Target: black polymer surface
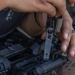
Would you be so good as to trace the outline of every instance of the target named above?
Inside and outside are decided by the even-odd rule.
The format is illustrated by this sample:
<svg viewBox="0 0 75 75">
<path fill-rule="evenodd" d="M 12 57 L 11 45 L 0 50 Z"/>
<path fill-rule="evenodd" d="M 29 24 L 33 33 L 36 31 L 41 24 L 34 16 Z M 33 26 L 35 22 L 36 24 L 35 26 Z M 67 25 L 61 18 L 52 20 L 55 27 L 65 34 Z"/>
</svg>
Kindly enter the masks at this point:
<svg viewBox="0 0 75 75">
<path fill-rule="evenodd" d="M 21 22 L 23 18 L 24 14 L 19 12 L 12 11 L 11 9 L 5 9 L 1 11 L 0 12 L 0 38 L 1 38 L 13 31 Z"/>
</svg>

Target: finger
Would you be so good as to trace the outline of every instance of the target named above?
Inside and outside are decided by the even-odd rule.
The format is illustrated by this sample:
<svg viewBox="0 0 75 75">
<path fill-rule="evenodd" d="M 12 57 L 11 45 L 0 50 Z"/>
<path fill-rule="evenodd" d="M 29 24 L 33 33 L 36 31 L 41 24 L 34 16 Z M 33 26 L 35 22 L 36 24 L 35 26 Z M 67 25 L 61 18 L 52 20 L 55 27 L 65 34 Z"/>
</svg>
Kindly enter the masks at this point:
<svg viewBox="0 0 75 75">
<path fill-rule="evenodd" d="M 73 33 L 70 41 L 69 53 L 68 56 L 70 57 L 74 57 L 75 51 L 75 33 Z"/>
<path fill-rule="evenodd" d="M 60 40 L 62 41 L 61 48 L 62 52 L 65 52 L 67 49 L 69 45 L 70 41 L 70 37 L 71 38 L 69 35 L 68 39 L 64 40 Z"/>
<path fill-rule="evenodd" d="M 42 40 L 45 40 L 46 38 L 46 32 L 44 32 L 41 37 Z"/>
<path fill-rule="evenodd" d="M 68 13 L 67 11 L 66 11 L 63 17 L 63 22 L 60 33 L 61 38 L 66 40 L 67 38 L 68 40 L 68 36 L 71 36 L 72 30 L 72 19 Z"/>
<path fill-rule="evenodd" d="M 60 12 L 57 12 L 55 17 L 57 18 L 61 16 L 59 13 Z"/>
<path fill-rule="evenodd" d="M 60 15 L 63 15 L 66 10 L 66 1 L 64 0 L 48 0 L 49 3 L 53 4 L 56 8 Z M 58 1 L 58 2 L 57 3 L 57 1 Z"/>
<path fill-rule="evenodd" d="M 70 7 L 71 5 L 73 8 L 74 4 L 74 0 L 69 0 Z"/>
<path fill-rule="evenodd" d="M 68 47 L 70 40 L 71 36 L 71 32 L 72 30 L 68 22 L 66 21 L 64 22 L 62 23 L 64 23 L 61 29 L 60 35 L 59 36 L 62 41 L 61 49 L 64 53 Z"/>
<path fill-rule="evenodd" d="M 45 32 L 46 31 L 46 27 L 47 15 L 46 13 L 37 13 L 36 15 L 36 19 L 38 23 L 42 30 L 42 32 Z"/>
<path fill-rule="evenodd" d="M 60 34 L 62 38 L 66 40 L 66 38 L 67 40 L 70 35 L 71 37 L 71 33 L 72 29 L 71 26 L 67 20 L 66 19 L 63 23 L 63 25 L 62 25 Z"/>
<path fill-rule="evenodd" d="M 48 15 L 52 17 L 56 15 L 56 9 L 52 4 L 48 3 L 47 3 L 43 6 L 45 7 L 41 7 L 43 12 L 44 12 L 48 14 L 50 14 Z"/>
</svg>

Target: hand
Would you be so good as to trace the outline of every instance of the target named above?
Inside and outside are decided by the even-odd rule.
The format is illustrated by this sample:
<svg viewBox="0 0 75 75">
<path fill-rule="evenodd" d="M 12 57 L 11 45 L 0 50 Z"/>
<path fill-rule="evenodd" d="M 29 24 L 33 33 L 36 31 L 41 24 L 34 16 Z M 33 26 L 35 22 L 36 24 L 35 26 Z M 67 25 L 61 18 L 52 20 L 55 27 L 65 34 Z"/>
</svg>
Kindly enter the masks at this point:
<svg viewBox="0 0 75 75">
<path fill-rule="evenodd" d="M 21 12 L 44 12 L 50 15 L 50 16 L 63 15 L 66 9 L 66 1 L 64 0 L 7 0 L 8 4 L 7 7 L 12 8 L 14 10 Z M 3 0 L 4 1 L 6 0 Z M 2 1 L 2 0 L 1 0 L 1 1 Z"/>
<path fill-rule="evenodd" d="M 67 49 L 68 47 L 69 49 L 68 57 L 69 56 L 70 57 L 74 57 L 75 51 L 75 33 L 72 33 L 72 28 L 73 30 L 72 25 L 72 19 L 67 11 L 66 11 L 64 15 L 63 16 L 63 22 L 60 33 L 58 37 L 61 41 L 62 42 L 61 47 L 61 49 L 64 53 Z M 45 39 L 46 36 L 45 31 L 42 35 L 42 39 Z"/>
<path fill-rule="evenodd" d="M 70 57 L 74 57 L 75 53 L 75 33 L 72 33 L 73 28 L 72 27 L 72 19 L 67 11 L 66 11 L 64 15 L 63 16 L 63 25 L 62 25 L 60 33 L 58 38 L 62 41 L 61 48 L 61 49 L 64 53 L 67 49 L 68 48 L 69 49 L 68 52 L 68 56 Z M 45 39 L 46 35 L 44 32 L 42 35 L 42 39 Z"/>
<path fill-rule="evenodd" d="M 43 13 L 37 13 L 36 16 L 36 20 L 35 19 L 34 15 L 32 14 L 33 15 L 29 14 L 31 15 L 27 18 L 26 16 L 26 18 L 21 25 L 22 29 L 32 36 L 37 36 L 41 34 L 42 34 L 41 38 L 45 40 L 46 34 L 45 35 L 46 28 L 47 14 Z M 69 46 L 69 55 L 68 53 L 69 57 L 73 57 L 72 51 L 75 51 L 71 49 L 75 48 L 74 47 L 74 43 L 73 38 L 74 40 L 75 35 L 72 35 L 72 19 L 67 11 L 66 11 L 64 15 L 63 16 L 63 22 L 59 36 L 59 38 L 62 42 L 61 47 L 61 49 L 64 53 L 66 51 Z M 36 23 L 36 21 L 37 20 L 38 23 Z M 72 40 L 72 44 L 71 42 Z"/>
</svg>

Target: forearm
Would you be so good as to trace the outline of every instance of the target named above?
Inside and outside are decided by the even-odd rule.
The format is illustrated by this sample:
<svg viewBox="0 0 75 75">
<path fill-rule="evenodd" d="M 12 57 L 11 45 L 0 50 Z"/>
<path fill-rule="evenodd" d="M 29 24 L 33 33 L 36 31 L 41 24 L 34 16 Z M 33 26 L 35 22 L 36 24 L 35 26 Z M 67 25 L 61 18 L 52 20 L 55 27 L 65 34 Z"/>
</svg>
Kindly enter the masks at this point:
<svg viewBox="0 0 75 75">
<path fill-rule="evenodd" d="M 8 7 L 12 9 L 13 10 L 21 12 L 41 12 L 39 11 L 40 9 L 40 8 L 38 4 L 38 1 L 36 0 L 28 1 L 30 0 L 9 0 L 8 3 Z"/>
<path fill-rule="evenodd" d="M 51 16 L 56 16 L 57 13 L 59 13 L 59 15 L 63 15 L 66 10 L 66 4 L 65 0 L 4 0 L 0 0 L 1 4 L 0 2 L 1 6 L 0 4 L 1 8 L 2 9 L 8 7 L 15 10 L 22 12 L 44 12 L 50 15 Z M 58 3 L 56 2 L 58 1 Z M 2 2 L 3 2 L 3 3 L 2 4 Z M 57 9 L 57 10 L 56 11 L 56 9 Z"/>
<path fill-rule="evenodd" d="M 8 7 L 9 7 L 9 0 L 0 0 L 0 11 Z"/>
<path fill-rule="evenodd" d="M 21 12 L 40 12 L 39 9 L 40 9 L 38 3 L 37 5 L 37 0 L 31 0 L 33 1 L 25 0 L 0 0 L 0 11 L 6 8 L 11 8 L 9 9 L 15 10 Z"/>
</svg>

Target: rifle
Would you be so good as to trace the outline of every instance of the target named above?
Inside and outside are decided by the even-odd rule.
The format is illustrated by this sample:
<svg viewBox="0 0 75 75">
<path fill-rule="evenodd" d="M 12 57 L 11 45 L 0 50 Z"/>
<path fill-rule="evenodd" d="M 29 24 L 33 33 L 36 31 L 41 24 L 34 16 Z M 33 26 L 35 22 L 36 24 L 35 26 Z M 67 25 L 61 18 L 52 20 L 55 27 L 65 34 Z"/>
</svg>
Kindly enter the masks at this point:
<svg viewBox="0 0 75 75">
<path fill-rule="evenodd" d="M 47 29 L 48 27 L 47 32 L 46 41 L 43 41 L 40 37 L 36 38 L 28 39 L 30 38 L 28 38 L 24 35 L 15 29 L 12 33 L 2 39 L 1 38 L 0 47 L 0 75 L 11 75 L 9 74 L 14 75 L 62 75 L 60 74 L 61 72 L 61 68 L 65 63 L 69 61 L 69 60 L 67 56 L 67 55 L 62 53 L 60 48 L 61 42 L 57 39 L 58 38 L 54 36 L 58 33 L 59 33 L 59 32 L 57 28 L 58 28 L 59 24 L 57 23 L 59 23 L 59 22 L 61 18 L 56 19 L 54 18 L 49 18 L 48 16 Z M 56 28 L 56 31 L 53 30 Z M 58 26 L 56 25 L 58 24 Z M 50 26 L 51 25 L 53 26 Z"/>
</svg>

